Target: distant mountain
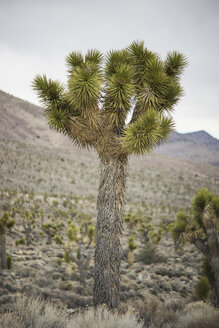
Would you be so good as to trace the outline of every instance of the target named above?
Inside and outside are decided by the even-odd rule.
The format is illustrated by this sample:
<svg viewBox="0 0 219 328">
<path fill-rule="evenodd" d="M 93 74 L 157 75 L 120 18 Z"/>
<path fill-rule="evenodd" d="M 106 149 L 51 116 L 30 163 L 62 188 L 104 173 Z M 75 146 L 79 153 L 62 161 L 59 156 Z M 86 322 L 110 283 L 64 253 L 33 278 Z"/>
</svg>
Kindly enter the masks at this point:
<svg viewBox="0 0 219 328">
<path fill-rule="evenodd" d="M 170 137 L 167 143 L 161 146 L 157 147 L 156 152 L 163 155 L 191 161 L 207 163 L 212 165 L 219 166 L 219 140 L 213 137 L 205 131 L 198 131 L 196 132 L 181 134 L 177 132 L 173 132 Z"/>
<path fill-rule="evenodd" d="M 48 125 L 41 108 L 28 102 L 15 97 L 0 90 L 0 138 L 12 139 L 19 142 L 38 145 L 47 147 L 72 148 L 72 144 L 68 138 L 49 129 Z M 191 133 L 183 134 L 175 132 L 172 133 L 167 143 L 156 148 L 156 153 L 170 157 L 174 157 L 180 159 L 206 163 L 217 166 L 219 166 L 219 141 L 204 131 L 199 131 Z"/>
</svg>

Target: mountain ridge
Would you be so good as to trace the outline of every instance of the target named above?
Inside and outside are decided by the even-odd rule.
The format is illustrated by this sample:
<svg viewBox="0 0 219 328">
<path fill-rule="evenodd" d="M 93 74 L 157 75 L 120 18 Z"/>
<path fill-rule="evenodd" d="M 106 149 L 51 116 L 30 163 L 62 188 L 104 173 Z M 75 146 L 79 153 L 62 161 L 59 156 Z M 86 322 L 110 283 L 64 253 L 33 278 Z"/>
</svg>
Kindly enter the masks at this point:
<svg viewBox="0 0 219 328">
<path fill-rule="evenodd" d="M 71 141 L 63 135 L 57 133 L 49 128 L 43 112 L 42 108 L 29 102 L 16 97 L 0 90 L 0 111 L 1 117 L 0 128 L 0 138 L 12 139 L 21 142 L 43 146 L 51 147 L 64 148 L 70 149 L 73 145 Z M 167 143 L 155 148 L 155 152 L 160 155 L 186 160 L 210 164 L 215 166 L 219 166 L 219 140 L 213 137 L 207 132 L 203 130 L 186 133 L 172 132 Z"/>
</svg>

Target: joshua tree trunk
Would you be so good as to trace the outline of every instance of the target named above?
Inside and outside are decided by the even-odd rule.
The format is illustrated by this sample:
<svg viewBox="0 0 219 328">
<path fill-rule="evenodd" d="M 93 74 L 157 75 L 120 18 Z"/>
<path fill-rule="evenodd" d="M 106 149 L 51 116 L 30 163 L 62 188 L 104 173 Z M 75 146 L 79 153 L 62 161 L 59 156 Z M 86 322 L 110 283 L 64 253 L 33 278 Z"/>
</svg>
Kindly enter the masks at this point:
<svg viewBox="0 0 219 328">
<path fill-rule="evenodd" d="M 207 230 L 208 234 L 208 242 L 210 253 L 210 260 L 211 264 L 214 274 L 215 281 L 214 282 L 214 286 L 215 302 L 215 306 L 218 307 L 219 307 L 219 246 L 217 234 L 215 227 L 214 228 L 210 228 Z"/>
<path fill-rule="evenodd" d="M 216 227 L 216 219 L 214 211 L 211 206 L 207 206 L 204 213 L 203 219 L 206 231 L 207 237 L 208 250 L 210 258 L 210 261 L 214 274 L 215 281 L 214 282 L 215 306 L 219 308 L 219 246 L 218 233 Z"/>
<path fill-rule="evenodd" d="M 123 158 L 101 163 L 100 181 L 97 206 L 98 208 L 98 213 L 96 227 L 96 233 L 97 237 L 96 241 L 95 260 L 94 291 L 94 305 L 105 303 L 108 307 L 113 309 L 118 307 L 120 302 L 120 264 L 122 253 L 122 248 L 120 238 L 122 231 L 122 214 L 127 171 L 127 158 Z"/>
<path fill-rule="evenodd" d="M 215 306 L 219 308 L 219 255 L 211 259 L 211 263 L 214 273 L 215 280 L 214 283 L 215 301 Z"/>
<path fill-rule="evenodd" d="M 0 264 L 0 268 L 3 269 L 7 269 L 7 265 L 6 252 L 6 236 L 3 232 L 3 234 L 0 234 L 0 262 L 1 260 Z"/>
</svg>

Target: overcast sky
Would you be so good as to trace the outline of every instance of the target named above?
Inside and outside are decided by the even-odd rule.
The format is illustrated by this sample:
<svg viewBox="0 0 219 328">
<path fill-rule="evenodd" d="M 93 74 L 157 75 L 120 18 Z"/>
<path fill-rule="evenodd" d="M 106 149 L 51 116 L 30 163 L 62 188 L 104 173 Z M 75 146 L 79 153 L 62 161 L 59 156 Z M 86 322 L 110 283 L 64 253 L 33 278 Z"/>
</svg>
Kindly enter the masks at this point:
<svg viewBox="0 0 219 328">
<path fill-rule="evenodd" d="M 87 49 L 95 48 L 105 52 L 111 49 L 120 49 L 128 45 L 135 40 L 144 40 L 146 48 L 159 53 L 164 60 L 168 51 L 178 50 L 188 57 L 189 63 L 182 80 L 185 91 L 185 95 L 176 108 L 175 115 L 177 132 L 188 132 L 200 130 L 205 130 L 219 139 L 219 19 L 219 0 L 101 0 L 0 0 L 0 89 L 21 98 L 36 104 L 40 104 L 31 87 L 31 82 L 37 73 L 45 73 L 49 77 L 66 82 L 66 71 L 65 58 L 72 50 L 78 50 L 85 53 Z"/>
</svg>

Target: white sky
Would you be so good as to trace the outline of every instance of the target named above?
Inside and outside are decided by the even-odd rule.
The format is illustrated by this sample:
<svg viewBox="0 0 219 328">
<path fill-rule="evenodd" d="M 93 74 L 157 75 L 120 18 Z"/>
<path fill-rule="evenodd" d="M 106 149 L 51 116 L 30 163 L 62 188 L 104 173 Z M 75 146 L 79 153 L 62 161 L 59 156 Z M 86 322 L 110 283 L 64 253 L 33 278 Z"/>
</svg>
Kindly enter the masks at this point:
<svg viewBox="0 0 219 328">
<path fill-rule="evenodd" d="M 85 53 L 87 49 L 95 48 L 105 52 L 111 49 L 120 49 L 128 45 L 135 40 L 143 40 L 147 48 L 160 54 L 164 60 L 168 51 L 177 50 L 188 56 L 189 64 L 181 81 L 185 90 L 185 96 L 177 106 L 175 112 L 176 128 L 178 132 L 188 132 L 200 130 L 205 130 L 219 139 L 219 12 L 219 0 L 101 0 L 0 0 L 0 89 L 21 98 L 36 104 L 40 104 L 31 88 L 31 82 L 37 73 L 66 82 L 66 71 L 65 58 L 72 50 L 78 50 Z"/>
</svg>

